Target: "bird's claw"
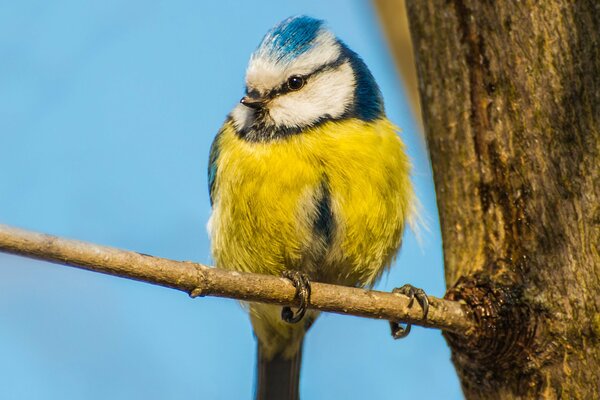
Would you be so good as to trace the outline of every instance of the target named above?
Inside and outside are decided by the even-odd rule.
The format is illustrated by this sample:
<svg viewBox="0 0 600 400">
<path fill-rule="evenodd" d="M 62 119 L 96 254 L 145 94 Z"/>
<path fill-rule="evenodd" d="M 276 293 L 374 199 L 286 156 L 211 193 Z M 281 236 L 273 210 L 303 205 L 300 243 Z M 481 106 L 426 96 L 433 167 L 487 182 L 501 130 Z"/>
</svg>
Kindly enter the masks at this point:
<svg viewBox="0 0 600 400">
<path fill-rule="evenodd" d="M 290 270 L 285 270 L 282 274 L 283 277 L 289 279 L 296 289 L 296 297 L 298 297 L 300 301 L 299 306 L 295 314 L 291 307 L 285 305 L 282 309 L 281 316 L 284 321 L 290 323 L 296 323 L 303 319 L 306 312 L 310 297 L 311 291 L 310 280 L 307 274 L 298 271 Z"/>
<path fill-rule="evenodd" d="M 429 302 L 426 293 L 421 289 L 408 284 L 406 284 L 399 288 L 393 288 L 392 293 L 402 294 L 410 298 L 409 307 L 412 307 L 415 298 L 423 310 L 423 319 L 427 318 L 429 306 Z M 410 332 L 411 328 L 411 324 L 408 322 L 404 328 L 397 322 L 390 321 L 391 334 L 394 339 L 400 339 L 406 337 Z"/>
</svg>

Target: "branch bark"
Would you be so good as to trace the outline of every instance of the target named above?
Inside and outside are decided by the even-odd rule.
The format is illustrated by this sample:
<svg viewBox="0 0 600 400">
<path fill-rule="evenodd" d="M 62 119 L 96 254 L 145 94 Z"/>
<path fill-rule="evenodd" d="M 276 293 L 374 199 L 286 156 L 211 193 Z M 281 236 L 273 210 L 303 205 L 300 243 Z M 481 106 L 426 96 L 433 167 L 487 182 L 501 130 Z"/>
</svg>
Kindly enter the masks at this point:
<svg viewBox="0 0 600 400">
<path fill-rule="evenodd" d="M 233 272 L 186 261 L 176 261 L 118 249 L 24 230 L 0 224 L 0 251 L 149 283 L 183 291 L 192 297 L 212 296 L 283 305 L 296 305 L 295 289 L 288 279 L 267 275 Z M 429 296 L 430 307 L 428 317 L 423 320 L 421 307 L 411 305 L 410 299 L 404 295 L 313 282 L 309 307 L 317 310 L 377 319 L 407 322 L 426 327 L 443 329 L 459 335 L 469 335 L 474 329 L 474 323 L 465 307 L 459 302 L 444 300 Z"/>
</svg>

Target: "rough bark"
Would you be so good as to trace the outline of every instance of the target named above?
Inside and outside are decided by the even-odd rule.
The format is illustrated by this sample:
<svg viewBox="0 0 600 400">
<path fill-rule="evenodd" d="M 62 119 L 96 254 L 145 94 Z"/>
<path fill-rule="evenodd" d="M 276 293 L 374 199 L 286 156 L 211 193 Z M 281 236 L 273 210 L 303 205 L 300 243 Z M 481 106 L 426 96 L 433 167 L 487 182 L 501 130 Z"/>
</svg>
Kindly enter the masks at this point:
<svg viewBox="0 0 600 400">
<path fill-rule="evenodd" d="M 467 399 L 563 398 L 591 399 L 600 397 L 600 3 L 594 0 L 552 1 L 406 0 L 416 58 L 425 129 L 432 163 L 442 228 L 448 298 L 461 299 L 474 306 L 474 315 L 481 324 L 483 334 L 465 340 L 446 333 Z"/>
</svg>

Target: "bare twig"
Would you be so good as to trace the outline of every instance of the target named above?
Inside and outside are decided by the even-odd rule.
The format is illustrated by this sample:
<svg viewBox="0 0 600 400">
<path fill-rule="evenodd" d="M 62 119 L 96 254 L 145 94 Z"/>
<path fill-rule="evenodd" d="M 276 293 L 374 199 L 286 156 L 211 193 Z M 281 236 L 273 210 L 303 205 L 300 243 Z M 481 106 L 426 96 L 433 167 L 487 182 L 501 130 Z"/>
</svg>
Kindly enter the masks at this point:
<svg viewBox="0 0 600 400">
<path fill-rule="evenodd" d="M 184 291 L 191 296 L 212 296 L 283 305 L 296 305 L 295 289 L 287 279 L 269 275 L 233 272 L 185 261 L 181 262 L 103 246 L 58 237 L 24 230 L 0 224 L 0 251 L 136 280 Z M 409 322 L 418 325 L 466 334 L 475 326 L 466 309 L 458 302 L 429 297 L 430 307 L 427 319 L 423 319 L 419 305 L 409 306 L 410 299 L 404 295 L 313 282 L 310 300 L 310 307 L 318 310 L 370 318 Z"/>
</svg>

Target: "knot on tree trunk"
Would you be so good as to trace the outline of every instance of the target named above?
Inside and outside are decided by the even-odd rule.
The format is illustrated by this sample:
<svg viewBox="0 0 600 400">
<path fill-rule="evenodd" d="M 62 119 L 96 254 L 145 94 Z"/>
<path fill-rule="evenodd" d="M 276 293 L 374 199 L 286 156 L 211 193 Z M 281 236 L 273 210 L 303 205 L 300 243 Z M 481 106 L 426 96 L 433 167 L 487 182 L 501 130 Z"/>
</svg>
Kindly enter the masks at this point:
<svg viewBox="0 0 600 400">
<path fill-rule="evenodd" d="M 537 328 L 537 312 L 524 300 L 522 285 L 514 283 L 519 280 L 507 274 L 493 277 L 483 271 L 460 279 L 446 294 L 445 299 L 464 302 L 476 325 L 475 329 L 462 336 L 448 332 L 443 333 L 452 350 L 452 358 L 460 374 L 463 386 L 473 386 L 469 389 L 484 390 L 485 386 L 492 387 L 499 381 L 504 381 L 512 374 L 519 374 L 518 380 L 523 385 L 521 393 L 525 394 L 541 383 L 532 364 L 530 355 Z"/>
</svg>

